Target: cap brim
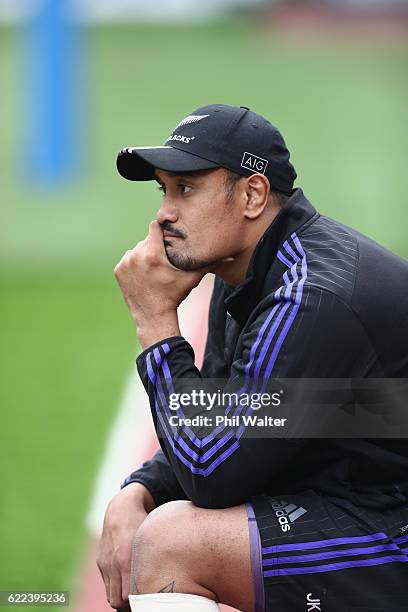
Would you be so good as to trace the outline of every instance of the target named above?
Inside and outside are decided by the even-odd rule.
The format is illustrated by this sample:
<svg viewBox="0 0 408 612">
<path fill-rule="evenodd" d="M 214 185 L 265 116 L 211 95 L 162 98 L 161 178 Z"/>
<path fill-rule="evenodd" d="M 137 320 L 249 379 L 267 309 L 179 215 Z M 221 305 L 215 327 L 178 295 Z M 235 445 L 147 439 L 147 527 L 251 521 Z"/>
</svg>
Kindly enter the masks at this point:
<svg viewBox="0 0 408 612">
<path fill-rule="evenodd" d="M 126 148 L 120 151 L 117 158 L 117 169 L 121 176 L 129 180 L 136 181 L 145 181 L 155 179 L 155 168 L 170 172 L 191 172 L 215 168 L 219 167 L 219 165 L 190 153 L 175 148 L 170 146 L 162 146 L 158 147 L 136 147 Z"/>
</svg>

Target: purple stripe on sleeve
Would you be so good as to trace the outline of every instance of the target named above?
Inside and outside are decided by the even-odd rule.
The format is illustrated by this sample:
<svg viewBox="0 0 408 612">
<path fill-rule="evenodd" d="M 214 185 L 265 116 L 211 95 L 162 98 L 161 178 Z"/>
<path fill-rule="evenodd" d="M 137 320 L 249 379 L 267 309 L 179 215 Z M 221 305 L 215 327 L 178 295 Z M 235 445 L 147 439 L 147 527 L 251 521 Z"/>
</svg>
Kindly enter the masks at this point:
<svg viewBox="0 0 408 612">
<path fill-rule="evenodd" d="M 280 302 L 273 308 L 260 329 L 256 340 L 254 344 L 251 348 L 250 357 L 245 369 L 246 383 L 237 393 L 238 395 L 246 391 L 250 382 L 249 371 L 253 363 L 256 350 L 262 339 L 266 329 L 273 318 L 277 310 L 283 306 Z M 185 432 L 197 448 L 201 448 L 213 440 L 222 431 L 226 428 L 226 425 L 219 425 L 216 429 L 201 440 L 194 433 L 189 426 L 182 426 Z M 158 367 L 162 366 L 166 381 L 171 393 L 175 392 L 171 375 L 169 369 L 167 359 L 162 360 L 158 349 L 155 349 L 155 357 Z M 164 344 L 163 348 L 166 354 L 171 350 L 168 344 Z M 227 416 L 235 404 L 231 404 L 225 411 Z M 243 408 L 242 406 L 238 406 L 234 414 L 240 414 Z M 185 415 L 180 407 L 179 414 L 183 419 Z M 229 440 L 231 436 L 231 430 L 227 435 Z M 224 442 L 228 439 L 221 438 Z M 154 380 L 156 380 L 156 374 L 154 374 Z M 268 334 L 267 340 L 270 339 Z"/>
<path fill-rule="evenodd" d="M 163 360 L 162 367 L 163 373 L 168 387 L 171 394 L 175 392 L 171 375 L 168 364 L 167 357 Z M 201 448 L 201 441 L 188 426 L 183 426 L 183 430 L 197 448 Z M 185 417 L 184 413 L 181 407 L 177 411 L 177 415 L 183 418 Z"/>
<path fill-rule="evenodd" d="M 167 421 L 164 419 L 158 404 L 156 390 L 154 390 L 153 393 L 155 409 L 159 420 L 160 420 L 163 430 L 166 436 L 170 446 L 175 454 L 182 463 L 191 469 L 192 464 L 181 454 L 175 446 L 174 442 L 167 428 Z M 150 362 L 151 353 L 148 353 L 146 360 L 148 365 L 148 369 L 149 377 L 153 385 L 152 375 L 153 377 L 154 373 L 151 367 Z"/>
<path fill-rule="evenodd" d="M 151 365 L 151 358 L 152 352 L 149 352 L 146 357 L 146 362 L 148 374 L 150 380 L 153 386 L 154 384 L 155 386 L 156 374 Z"/>
<path fill-rule="evenodd" d="M 192 460 L 196 461 L 198 463 L 204 463 L 233 437 L 233 431 L 231 431 L 223 438 L 217 441 L 214 445 L 208 452 L 201 456 L 188 446 L 188 445 L 179 433 L 177 429 L 169 424 L 173 433 L 173 441 L 178 444 Z M 167 405 L 166 397 L 161 384 L 160 377 L 156 377 L 156 387 L 161 403 L 168 419 L 171 415 L 172 416 Z M 224 457 L 228 456 L 228 449 L 220 456 Z M 205 471 L 212 467 L 210 465 Z M 158 358 L 155 352 L 156 361 Z M 176 448 L 172 445 L 173 450 Z M 163 425 L 162 419 L 160 419 L 162 424 Z"/>
<path fill-rule="evenodd" d="M 173 433 L 173 438 L 186 453 L 189 456 L 195 461 L 199 461 L 199 455 L 192 449 L 188 445 L 179 433 L 176 427 L 170 424 L 170 421 L 167 422 L 170 428 Z M 163 391 L 161 382 L 159 377 L 157 377 L 156 382 L 156 387 L 159 399 L 164 409 L 165 414 L 168 420 L 172 416 L 167 405 L 166 397 Z M 159 409 L 159 414 L 162 415 L 161 411 Z"/>
<path fill-rule="evenodd" d="M 213 461 L 213 463 L 204 470 L 204 476 L 208 476 L 225 460 L 238 449 L 240 445 L 238 440 L 236 441 L 226 450 Z"/>
<path fill-rule="evenodd" d="M 179 435 L 176 428 L 170 425 L 170 424 L 167 420 L 165 421 L 159 406 L 157 394 L 161 402 L 166 413 L 167 418 L 169 418 L 169 410 L 167 406 L 161 384 L 160 377 L 156 377 L 156 382 L 154 394 L 156 411 L 166 435 L 174 451 L 174 444 L 173 439 L 175 440 L 192 459 L 198 459 L 199 455 L 192 450 Z M 147 361 L 149 376 L 150 378 L 150 372 L 154 373 L 150 363 L 151 352 L 147 357 Z M 170 436 L 167 425 L 168 425 L 173 433 L 173 438 Z"/>
<path fill-rule="evenodd" d="M 156 391 L 154 391 L 155 403 L 155 408 L 167 438 L 174 453 L 192 473 L 207 476 L 221 463 L 239 447 L 239 441 L 235 442 L 220 455 L 211 465 L 204 469 L 195 467 L 192 462 L 182 455 L 175 445 L 175 443 L 179 444 L 188 456 L 197 462 L 203 462 L 202 458 L 186 444 L 185 440 L 180 436 L 175 428 L 171 427 L 173 434 L 173 439 L 168 430 L 167 424 L 160 409 L 157 397 Z M 163 392 L 160 377 L 156 377 L 156 383 L 155 387 L 160 399 L 167 417 L 169 416 L 169 409 L 167 405 L 165 394 Z M 154 375 L 153 369 L 150 364 L 150 352 L 147 357 L 148 362 L 148 372 Z M 220 448 L 226 441 L 218 440 L 217 447 L 214 452 Z M 160 362 L 160 352 L 155 353 L 155 359 Z M 232 438 L 232 431 L 228 439 Z"/>
<path fill-rule="evenodd" d="M 163 416 L 158 404 L 156 391 L 154 391 L 154 401 L 157 414 L 169 443 L 172 450 L 179 460 L 194 474 L 201 475 L 205 477 L 209 475 L 222 461 L 234 452 L 239 446 L 239 442 L 236 442 L 220 455 L 215 462 L 205 469 L 196 467 L 176 448 L 174 441 L 168 431 L 167 427 L 167 423 Z"/>
</svg>

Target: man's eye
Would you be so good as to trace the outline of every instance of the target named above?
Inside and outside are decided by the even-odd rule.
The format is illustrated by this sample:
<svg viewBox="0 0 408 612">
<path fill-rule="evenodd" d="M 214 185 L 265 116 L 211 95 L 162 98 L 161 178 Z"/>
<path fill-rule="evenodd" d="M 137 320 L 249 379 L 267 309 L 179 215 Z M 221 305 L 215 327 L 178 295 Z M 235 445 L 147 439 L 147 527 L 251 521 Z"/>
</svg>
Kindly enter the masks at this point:
<svg viewBox="0 0 408 612">
<path fill-rule="evenodd" d="M 186 185 L 182 184 L 179 186 L 182 194 L 186 194 L 190 192 L 192 188 Z"/>
<path fill-rule="evenodd" d="M 162 192 L 163 193 L 165 193 L 165 187 L 162 185 L 161 184 L 158 188 L 158 190 Z"/>
</svg>

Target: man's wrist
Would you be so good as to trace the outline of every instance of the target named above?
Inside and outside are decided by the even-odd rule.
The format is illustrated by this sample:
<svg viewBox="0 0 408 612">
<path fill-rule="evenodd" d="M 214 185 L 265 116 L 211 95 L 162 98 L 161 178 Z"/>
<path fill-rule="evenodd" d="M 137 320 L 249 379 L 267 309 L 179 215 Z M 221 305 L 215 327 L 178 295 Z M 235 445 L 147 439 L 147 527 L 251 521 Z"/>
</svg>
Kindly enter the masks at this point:
<svg viewBox="0 0 408 612">
<path fill-rule="evenodd" d="M 166 338 L 180 335 L 180 330 L 178 321 L 177 310 L 172 310 L 157 314 L 147 315 L 146 314 L 135 316 L 134 319 L 139 340 L 143 350 L 157 343 Z"/>
<path fill-rule="evenodd" d="M 130 496 L 134 498 L 135 502 L 140 504 L 146 512 L 146 513 L 150 513 L 156 506 L 153 498 L 150 492 L 144 484 L 137 482 L 131 482 L 123 488 L 121 492 L 126 492 L 125 494 Z"/>
</svg>

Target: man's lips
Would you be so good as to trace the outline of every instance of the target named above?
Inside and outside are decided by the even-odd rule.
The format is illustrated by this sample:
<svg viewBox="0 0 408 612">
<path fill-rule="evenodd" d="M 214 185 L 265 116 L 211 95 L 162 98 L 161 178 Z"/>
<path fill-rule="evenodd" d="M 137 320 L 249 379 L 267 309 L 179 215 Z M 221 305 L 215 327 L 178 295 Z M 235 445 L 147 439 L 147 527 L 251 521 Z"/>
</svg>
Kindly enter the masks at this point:
<svg viewBox="0 0 408 612">
<path fill-rule="evenodd" d="M 181 236 L 170 233 L 165 231 L 164 233 L 163 231 L 163 237 L 166 238 L 180 238 Z"/>
</svg>

